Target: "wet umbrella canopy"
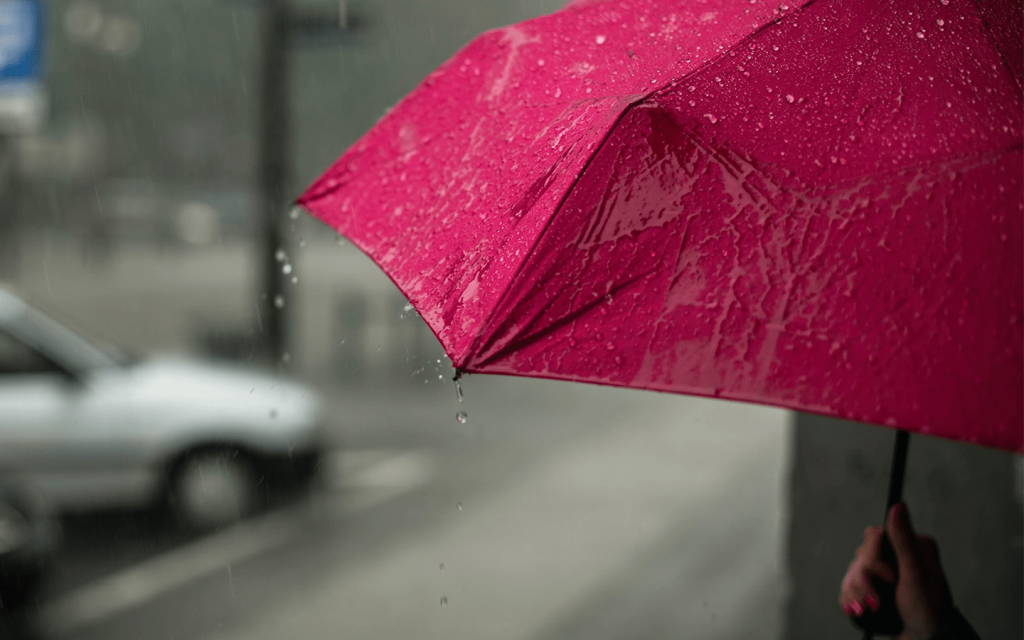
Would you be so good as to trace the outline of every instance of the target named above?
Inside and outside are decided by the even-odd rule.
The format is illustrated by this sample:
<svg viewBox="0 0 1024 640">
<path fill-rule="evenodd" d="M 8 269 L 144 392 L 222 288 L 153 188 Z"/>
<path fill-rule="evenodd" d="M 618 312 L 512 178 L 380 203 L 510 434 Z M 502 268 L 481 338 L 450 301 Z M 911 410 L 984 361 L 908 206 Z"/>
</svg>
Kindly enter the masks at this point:
<svg viewBox="0 0 1024 640">
<path fill-rule="evenodd" d="M 1024 416 L 1022 338 L 1023 165 L 1021 11 L 1017 2 L 946 0 L 768 3 L 758 0 L 703 2 L 625 0 L 574 2 L 556 14 L 483 34 L 427 78 L 306 191 L 299 203 L 343 234 L 383 267 L 424 317 L 460 370 L 564 379 L 743 400 L 798 409 L 1021 451 Z"/>
</svg>

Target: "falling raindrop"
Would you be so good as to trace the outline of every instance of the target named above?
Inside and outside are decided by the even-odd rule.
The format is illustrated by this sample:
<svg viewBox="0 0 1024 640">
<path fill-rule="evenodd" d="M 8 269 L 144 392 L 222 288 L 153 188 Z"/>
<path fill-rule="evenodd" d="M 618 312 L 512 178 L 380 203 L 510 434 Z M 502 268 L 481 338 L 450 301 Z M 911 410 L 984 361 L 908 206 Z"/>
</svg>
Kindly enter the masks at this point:
<svg viewBox="0 0 1024 640">
<path fill-rule="evenodd" d="M 456 377 L 455 382 L 456 396 L 458 401 L 461 406 L 464 400 L 463 391 L 461 385 L 461 379 Z"/>
<path fill-rule="evenodd" d="M 272 419 L 276 419 L 277 415 L 277 411 L 275 409 L 271 409 L 269 412 L 269 417 Z"/>
<path fill-rule="evenodd" d="M 456 418 L 459 423 L 463 424 L 467 423 L 468 419 L 468 415 L 465 411 L 460 411 L 456 414 Z"/>
<path fill-rule="evenodd" d="M 291 359 L 290 353 L 286 352 L 282 354 L 282 362 L 285 363 L 289 363 Z"/>
<path fill-rule="evenodd" d="M 445 565 L 442 561 L 439 566 L 439 570 L 442 572 L 445 571 Z"/>
<path fill-rule="evenodd" d="M 458 511 L 462 511 L 463 510 L 463 506 L 460 500 L 456 505 Z"/>
<path fill-rule="evenodd" d="M 283 262 L 286 258 L 287 257 L 285 251 L 282 249 L 278 249 L 275 254 L 275 259 L 279 262 Z"/>
<path fill-rule="evenodd" d="M 447 607 L 448 605 L 448 600 L 447 596 L 442 596 L 440 600 L 440 603 L 442 607 Z"/>
<path fill-rule="evenodd" d="M 283 296 L 277 295 L 274 299 L 274 306 L 278 309 L 284 308 L 285 304 L 285 300 Z"/>
<path fill-rule="evenodd" d="M 291 265 L 289 263 L 285 263 L 282 268 L 282 272 L 286 275 L 291 273 L 293 269 Z"/>
<path fill-rule="evenodd" d="M 291 279 L 292 284 L 297 284 L 298 282 L 298 278 L 297 276 L 293 276 Z"/>
<path fill-rule="evenodd" d="M 336 241 L 337 246 L 341 246 L 345 245 L 345 241 L 344 237 L 339 236 Z"/>
<path fill-rule="evenodd" d="M 304 248 L 305 247 L 307 243 L 305 239 L 300 239 L 299 243 L 299 247 L 302 248 Z"/>
<path fill-rule="evenodd" d="M 292 206 L 289 211 L 289 217 L 293 220 L 297 220 L 299 217 L 301 212 L 301 208 L 297 206 Z"/>
</svg>

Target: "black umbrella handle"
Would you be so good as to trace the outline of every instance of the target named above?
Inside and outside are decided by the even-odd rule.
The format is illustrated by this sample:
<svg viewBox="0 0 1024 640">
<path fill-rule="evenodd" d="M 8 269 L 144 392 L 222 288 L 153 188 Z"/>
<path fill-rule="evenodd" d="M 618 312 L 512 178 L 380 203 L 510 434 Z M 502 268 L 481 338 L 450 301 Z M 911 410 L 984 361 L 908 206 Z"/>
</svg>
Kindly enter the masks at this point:
<svg viewBox="0 0 1024 640">
<path fill-rule="evenodd" d="M 863 615 L 853 619 L 854 623 L 866 632 L 864 638 L 869 639 L 875 634 L 888 635 L 897 635 L 903 630 L 904 624 L 895 603 L 895 584 L 875 581 L 874 586 L 880 597 L 880 605 L 877 611 L 866 611 Z M 895 442 L 886 509 L 883 518 L 883 536 L 881 544 L 882 558 L 893 570 L 898 577 L 898 566 L 893 548 L 884 528 L 891 507 L 901 500 L 909 438 L 909 432 L 898 429 Z"/>
</svg>

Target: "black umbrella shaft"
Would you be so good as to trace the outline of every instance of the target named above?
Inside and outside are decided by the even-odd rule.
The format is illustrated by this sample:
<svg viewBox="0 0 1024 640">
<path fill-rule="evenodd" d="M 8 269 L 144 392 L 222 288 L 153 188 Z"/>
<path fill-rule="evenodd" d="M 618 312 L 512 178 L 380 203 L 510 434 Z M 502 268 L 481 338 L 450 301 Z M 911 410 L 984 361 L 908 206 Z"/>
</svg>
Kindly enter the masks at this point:
<svg viewBox="0 0 1024 640">
<path fill-rule="evenodd" d="M 905 471 L 907 453 L 909 441 L 909 432 L 904 430 L 898 430 L 896 437 L 891 469 L 887 503 L 885 513 L 883 517 L 883 525 L 891 507 L 901 500 Z"/>
<path fill-rule="evenodd" d="M 894 585 L 876 583 L 876 588 L 882 598 L 882 606 L 877 613 L 866 615 L 859 624 L 865 628 L 864 639 L 871 640 L 875 632 L 890 634 L 899 633 L 904 625 L 895 606 Z M 909 440 L 909 431 L 897 430 L 891 468 L 887 502 L 883 520 L 883 528 L 887 520 L 890 509 L 901 500 Z M 883 560 L 893 568 L 898 569 L 895 553 L 888 536 L 883 532 L 881 553 Z"/>
</svg>

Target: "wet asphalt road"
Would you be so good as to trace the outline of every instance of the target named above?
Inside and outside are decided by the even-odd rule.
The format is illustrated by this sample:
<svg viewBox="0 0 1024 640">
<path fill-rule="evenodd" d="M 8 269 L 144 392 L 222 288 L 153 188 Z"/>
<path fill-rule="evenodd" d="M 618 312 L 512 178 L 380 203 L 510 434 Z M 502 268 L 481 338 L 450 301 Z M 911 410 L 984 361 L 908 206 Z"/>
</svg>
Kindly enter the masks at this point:
<svg viewBox="0 0 1024 640">
<path fill-rule="evenodd" d="M 181 638 L 499 638 L 539 640 L 562 638 L 776 638 L 785 586 L 781 553 L 788 413 L 741 404 L 529 380 L 486 378 L 466 382 L 468 424 L 453 419 L 457 406 L 450 388 L 437 386 L 414 395 L 385 389 L 330 393 L 335 448 L 315 489 L 231 529 L 193 540 L 166 530 L 157 514 L 109 514 L 70 521 L 70 541 L 36 625 L 36 637 L 54 639 Z"/>
</svg>

